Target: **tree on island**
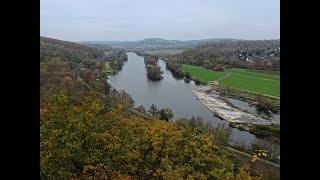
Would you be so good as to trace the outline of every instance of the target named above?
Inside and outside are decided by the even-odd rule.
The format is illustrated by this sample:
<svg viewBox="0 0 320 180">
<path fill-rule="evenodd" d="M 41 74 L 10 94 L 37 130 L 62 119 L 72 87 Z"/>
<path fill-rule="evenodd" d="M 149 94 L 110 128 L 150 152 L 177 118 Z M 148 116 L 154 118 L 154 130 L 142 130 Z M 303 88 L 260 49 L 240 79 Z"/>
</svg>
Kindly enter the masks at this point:
<svg viewBox="0 0 320 180">
<path fill-rule="evenodd" d="M 149 79 L 156 80 L 161 80 L 163 78 L 162 74 L 164 73 L 160 70 L 162 69 L 158 66 L 148 64 L 146 67 L 147 71 L 147 75 Z"/>
</svg>

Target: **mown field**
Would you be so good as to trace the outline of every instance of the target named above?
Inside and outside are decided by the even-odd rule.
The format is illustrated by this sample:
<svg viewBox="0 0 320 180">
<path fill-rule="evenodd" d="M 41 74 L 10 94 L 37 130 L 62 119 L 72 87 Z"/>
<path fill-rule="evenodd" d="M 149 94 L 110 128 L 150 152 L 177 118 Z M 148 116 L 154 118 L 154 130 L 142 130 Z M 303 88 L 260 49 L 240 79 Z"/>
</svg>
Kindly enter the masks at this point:
<svg viewBox="0 0 320 180">
<path fill-rule="evenodd" d="M 279 72 L 263 71 L 259 70 L 243 69 L 236 68 L 226 69 L 222 72 L 212 71 L 214 70 L 209 70 L 199 66 L 197 66 L 182 64 L 182 70 L 191 73 L 192 77 L 198 78 L 206 82 L 211 81 L 218 80 L 219 84 L 222 85 L 244 90 L 273 96 L 280 97 L 280 79 Z"/>
<path fill-rule="evenodd" d="M 108 71 L 113 72 L 113 70 L 111 66 L 107 63 L 105 65 L 104 72 L 107 73 Z"/>
</svg>

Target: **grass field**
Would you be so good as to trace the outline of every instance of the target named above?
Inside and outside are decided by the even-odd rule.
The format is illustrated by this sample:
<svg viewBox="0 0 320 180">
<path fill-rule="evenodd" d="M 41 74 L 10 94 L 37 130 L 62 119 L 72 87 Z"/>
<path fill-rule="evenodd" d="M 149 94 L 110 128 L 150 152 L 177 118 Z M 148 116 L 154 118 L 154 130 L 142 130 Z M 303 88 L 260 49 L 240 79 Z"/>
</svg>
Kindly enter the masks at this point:
<svg viewBox="0 0 320 180">
<path fill-rule="evenodd" d="M 111 66 L 110 68 L 110 66 L 107 62 L 105 65 L 104 72 L 107 73 L 108 71 L 112 72 L 113 70 Z"/>
<path fill-rule="evenodd" d="M 208 70 L 202 67 L 190 65 L 182 64 L 182 70 L 191 73 L 192 77 L 198 78 L 207 82 L 208 81 L 218 80 L 220 85 L 229 86 L 235 88 L 254 92 L 273 96 L 280 97 L 280 77 L 277 72 L 266 71 L 234 68 L 230 69 L 226 69 L 222 72 L 212 71 L 214 70 Z M 220 80 L 218 79 L 223 78 Z"/>
<path fill-rule="evenodd" d="M 209 70 L 199 66 L 196 66 L 183 64 L 182 66 L 182 70 L 186 72 L 188 72 L 194 77 L 207 82 L 210 81 L 219 79 L 227 75 L 226 72 L 220 72 Z"/>
</svg>

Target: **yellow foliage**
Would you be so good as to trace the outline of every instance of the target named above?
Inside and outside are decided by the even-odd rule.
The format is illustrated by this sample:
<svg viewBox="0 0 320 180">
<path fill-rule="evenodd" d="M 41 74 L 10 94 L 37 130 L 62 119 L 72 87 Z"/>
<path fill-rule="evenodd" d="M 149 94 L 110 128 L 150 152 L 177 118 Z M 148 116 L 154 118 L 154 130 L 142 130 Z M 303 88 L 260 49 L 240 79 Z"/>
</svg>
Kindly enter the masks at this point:
<svg viewBox="0 0 320 180">
<path fill-rule="evenodd" d="M 63 81 L 61 82 L 65 83 L 73 80 L 72 79 L 70 76 L 64 76 Z"/>
<path fill-rule="evenodd" d="M 227 158 L 221 155 L 217 152 L 218 148 L 212 136 L 204 133 L 198 133 L 179 128 L 172 122 L 161 121 L 153 117 L 147 120 L 136 117 L 126 115 L 124 107 L 117 105 L 105 109 L 104 105 L 101 99 L 97 98 L 94 93 L 90 93 L 81 102 L 74 104 L 70 104 L 67 97 L 62 93 L 58 93 L 42 104 L 40 111 L 41 116 L 40 135 L 40 155 L 41 159 L 40 164 L 41 176 L 56 179 L 69 179 L 76 175 L 80 179 L 200 179 L 234 179 L 234 164 Z M 82 174 L 77 174 L 79 167 L 84 170 Z"/>
<path fill-rule="evenodd" d="M 255 150 L 255 152 L 251 154 L 253 155 L 252 158 L 252 162 L 254 162 L 259 158 L 264 158 L 268 157 L 267 152 L 269 151 L 265 150 Z"/>
<path fill-rule="evenodd" d="M 252 160 L 252 162 L 255 162 L 258 158 L 258 156 L 257 155 L 253 155 Z"/>
<path fill-rule="evenodd" d="M 257 175 L 259 176 L 251 176 L 249 173 L 249 165 L 246 164 L 244 165 L 240 168 L 238 175 L 237 173 L 235 179 L 238 180 L 261 180 L 263 176 L 262 175 L 262 174 Z"/>
</svg>

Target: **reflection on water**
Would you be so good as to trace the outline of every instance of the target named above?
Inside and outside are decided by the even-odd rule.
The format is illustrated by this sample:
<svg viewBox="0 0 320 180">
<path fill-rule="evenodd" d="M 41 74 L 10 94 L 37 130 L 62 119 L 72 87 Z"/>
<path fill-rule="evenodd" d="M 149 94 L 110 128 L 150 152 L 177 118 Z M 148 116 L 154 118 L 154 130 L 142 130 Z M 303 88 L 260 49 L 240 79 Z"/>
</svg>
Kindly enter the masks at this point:
<svg viewBox="0 0 320 180">
<path fill-rule="evenodd" d="M 280 113 L 273 113 L 268 111 L 264 111 L 258 110 L 254 107 L 250 107 L 249 103 L 245 101 L 237 100 L 239 99 L 229 98 L 229 100 L 232 104 L 241 109 L 246 110 L 251 113 L 255 114 L 269 118 L 271 118 L 275 121 L 279 123 L 280 123 Z"/>
<path fill-rule="evenodd" d="M 159 65 L 164 73 L 163 75 L 163 79 L 159 81 L 153 81 L 148 79 L 146 75 L 146 71 L 143 57 L 138 56 L 134 53 L 128 53 L 128 61 L 124 65 L 121 71 L 114 75 L 110 76 L 108 81 L 111 85 L 113 87 L 119 90 L 124 90 L 132 96 L 135 102 L 135 107 L 142 105 L 147 109 L 154 103 L 159 108 L 163 108 L 167 107 L 173 110 L 174 116 L 174 120 L 181 117 L 191 118 L 193 116 L 200 116 L 204 121 L 211 122 L 214 126 L 225 124 L 227 127 L 228 123 L 213 116 L 211 111 L 201 104 L 194 95 L 192 90 L 202 87 L 195 84 L 193 80 L 187 83 L 181 77 L 167 69 L 163 60 L 159 60 Z M 255 139 L 255 136 L 245 131 L 241 131 L 235 128 L 231 128 L 233 134 L 230 139 L 232 143 L 239 140 L 249 143 Z"/>
</svg>

